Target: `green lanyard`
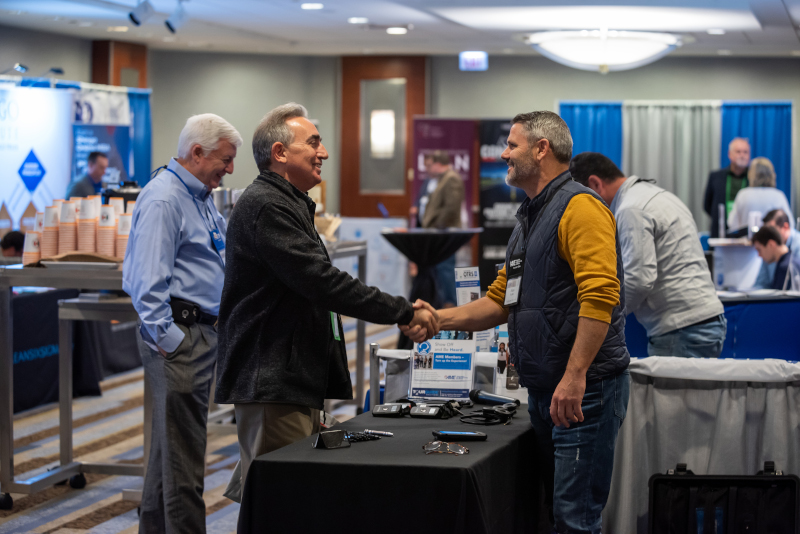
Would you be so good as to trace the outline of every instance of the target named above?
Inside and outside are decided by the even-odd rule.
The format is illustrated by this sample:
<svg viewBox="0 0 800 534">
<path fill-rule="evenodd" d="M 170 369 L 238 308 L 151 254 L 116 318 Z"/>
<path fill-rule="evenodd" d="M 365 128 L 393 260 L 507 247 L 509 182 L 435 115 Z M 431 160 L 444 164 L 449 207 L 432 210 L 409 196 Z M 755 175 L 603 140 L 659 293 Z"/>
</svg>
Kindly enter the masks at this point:
<svg viewBox="0 0 800 534">
<path fill-rule="evenodd" d="M 735 200 L 735 198 L 731 199 L 731 183 L 734 176 L 729 172 L 726 178 L 726 197 L 725 195 L 726 216 L 732 211 Z M 748 186 L 747 185 L 745 182 L 740 189 L 741 190 Z M 747 178 L 737 178 L 740 180 L 744 180 Z"/>
</svg>

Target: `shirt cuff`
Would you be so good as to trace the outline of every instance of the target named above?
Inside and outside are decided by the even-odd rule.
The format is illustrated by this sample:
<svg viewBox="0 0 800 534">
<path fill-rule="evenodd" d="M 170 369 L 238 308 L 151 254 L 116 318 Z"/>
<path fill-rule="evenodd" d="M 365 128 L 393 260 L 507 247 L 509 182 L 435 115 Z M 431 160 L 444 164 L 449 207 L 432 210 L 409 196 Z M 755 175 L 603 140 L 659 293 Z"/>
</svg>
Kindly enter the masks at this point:
<svg viewBox="0 0 800 534">
<path fill-rule="evenodd" d="M 185 336 L 182 330 L 173 322 L 168 329 L 166 333 L 158 344 L 159 347 L 168 353 L 172 353 L 179 347 Z"/>
<path fill-rule="evenodd" d="M 596 300 L 586 299 L 581 303 L 579 317 L 585 317 L 597 320 L 609 324 L 611 323 L 612 312 L 614 306 L 605 302 Z"/>
</svg>

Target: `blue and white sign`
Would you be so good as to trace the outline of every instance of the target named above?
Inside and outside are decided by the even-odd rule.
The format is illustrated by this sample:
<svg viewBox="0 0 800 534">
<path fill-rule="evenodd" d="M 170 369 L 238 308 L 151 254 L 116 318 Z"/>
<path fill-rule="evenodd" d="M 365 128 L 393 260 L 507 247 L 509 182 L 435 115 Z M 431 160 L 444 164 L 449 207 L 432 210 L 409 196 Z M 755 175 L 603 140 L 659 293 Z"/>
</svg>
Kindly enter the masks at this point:
<svg viewBox="0 0 800 534">
<path fill-rule="evenodd" d="M 410 397 L 421 399 L 467 399 L 473 383 L 473 375 L 475 342 L 470 332 L 454 331 L 443 331 L 430 340 L 419 344 L 415 344 L 412 357 L 410 388 Z"/>
<path fill-rule="evenodd" d="M 459 54 L 459 69 L 462 71 L 484 71 L 488 70 L 488 54 L 483 51 L 464 51 Z"/>
<path fill-rule="evenodd" d="M 63 198 L 70 180 L 70 172 L 72 137 L 72 112 L 73 96 L 71 91 L 9 86 L 0 88 L 0 163 L 0 206 L 5 203 L 15 228 L 19 228 L 20 220 L 28 206 L 33 203 L 38 212 L 51 205 L 54 198 Z"/>
</svg>

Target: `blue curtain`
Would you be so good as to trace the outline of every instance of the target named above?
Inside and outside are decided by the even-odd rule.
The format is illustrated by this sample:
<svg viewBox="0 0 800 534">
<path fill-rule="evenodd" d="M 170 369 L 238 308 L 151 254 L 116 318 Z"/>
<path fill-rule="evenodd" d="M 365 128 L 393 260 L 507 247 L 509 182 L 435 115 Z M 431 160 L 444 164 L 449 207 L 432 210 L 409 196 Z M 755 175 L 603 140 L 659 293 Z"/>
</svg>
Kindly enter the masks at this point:
<svg viewBox="0 0 800 534">
<path fill-rule="evenodd" d="M 131 179 L 137 181 L 142 188 L 148 181 L 152 166 L 151 156 L 152 146 L 152 129 L 150 105 L 150 90 L 128 89 L 128 93 L 131 116 L 131 143 L 133 158 L 131 171 Z"/>
<path fill-rule="evenodd" d="M 622 102 L 567 101 L 560 103 L 560 114 L 569 127 L 573 140 L 573 155 L 588 151 L 602 153 L 613 161 L 618 167 L 622 169 Z"/>
<path fill-rule="evenodd" d="M 792 103 L 788 101 L 768 102 L 748 102 L 724 101 L 722 107 L 722 124 L 721 161 L 723 165 L 728 165 L 728 144 L 735 137 L 749 138 L 752 157 L 766 157 L 773 163 L 776 173 L 776 186 L 786 194 L 787 198 L 791 201 L 792 145 Z"/>
</svg>

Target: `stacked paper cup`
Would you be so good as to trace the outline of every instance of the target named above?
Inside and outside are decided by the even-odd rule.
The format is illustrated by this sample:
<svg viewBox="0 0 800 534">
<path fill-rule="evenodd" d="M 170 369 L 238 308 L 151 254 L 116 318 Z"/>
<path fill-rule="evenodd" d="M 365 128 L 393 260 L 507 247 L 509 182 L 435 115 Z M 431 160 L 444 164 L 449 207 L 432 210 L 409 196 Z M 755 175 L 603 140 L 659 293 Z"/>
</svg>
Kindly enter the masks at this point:
<svg viewBox="0 0 800 534">
<path fill-rule="evenodd" d="M 110 197 L 109 200 L 109 204 L 114 207 L 115 213 L 115 219 L 118 219 L 119 215 L 125 213 L 124 204 L 124 199 L 120 197 Z"/>
<path fill-rule="evenodd" d="M 41 258 L 40 251 L 40 232 L 26 232 L 25 237 L 22 260 L 24 265 L 38 262 Z"/>
<path fill-rule="evenodd" d="M 105 205 L 101 207 L 98 227 L 97 252 L 107 256 L 115 256 L 115 246 L 117 230 L 116 216 L 114 207 L 110 205 Z"/>
<path fill-rule="evenodd" d="M 44 214 L 44 226 L 40 242 L 41 258 L 48 258 L 58 254 L 59 218 L 59 208 L 56 206 L 46 207 Z"/>
<path fill-rule="evenodd" d="M 131 214 L 121 214 L 119 217 L 117 229 L 116 252 L 116 258 L 124 258 L 130 232 L 132 216 Z"/>
<path fill-rule="evenodd" d="M 44 212 L 37 212 L 35 220 L 35 224 L 34 231 L 35 231 L 41 234 L 43 233 L 44 223 Z"/>
<path fill-rule="evenodd" d="M 76 220 L 80 219 L 81 202 L 83 199 L 83 197 L 72 197 L 71 196 L 70 201 L 75 203 L 76 216 Z"/>
<path fill-rule="evenodd" d="M 128 214 L 133 214 L 134 209 L 135 205 L 135 201 L 128 201 L 126 206 L 126 210 L 125 213 Z"/>
<path fill-rule="evenodd" d="M 59 237 L 58 254 L 73 252 L 77 249 L 77 209 L 75 203 L 70 201 L 63 201 L 59 223 Z"/>
<path fill-rule="evenodd" d="M 60 215 L 61 211 L 61 206 L 64 201 L 63 199 L 54 199 L 53 202 L 53 206 L 57 207 L 59 215 Z"/>
<path fill-rule="evenodd" d="M 96 237 L 97 233 L 96 224 L 96 220 L 94 216 L 94 199 L 86 198 L 81 200 L 81 204 L 78 219 L 78 251 L 92 253 L 96 252 Z"/>
</svg>

